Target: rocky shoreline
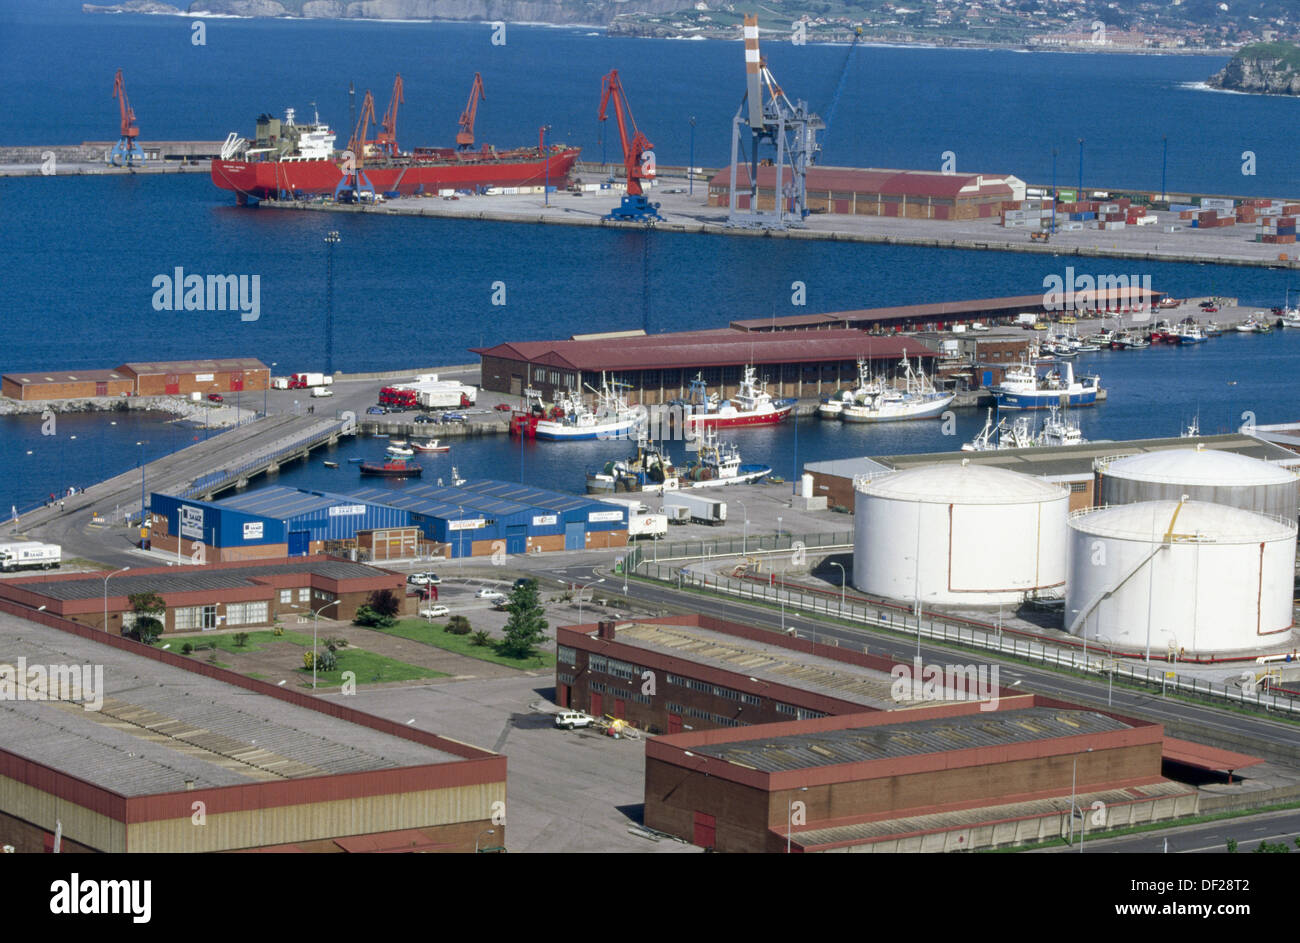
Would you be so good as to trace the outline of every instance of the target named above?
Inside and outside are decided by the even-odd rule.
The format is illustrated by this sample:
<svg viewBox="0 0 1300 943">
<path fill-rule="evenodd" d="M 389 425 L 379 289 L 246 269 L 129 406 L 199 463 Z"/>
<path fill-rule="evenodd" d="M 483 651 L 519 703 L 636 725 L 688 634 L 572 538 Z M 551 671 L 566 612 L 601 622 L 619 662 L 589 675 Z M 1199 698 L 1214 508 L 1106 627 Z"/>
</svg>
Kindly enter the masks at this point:
<svg viewBox="0 0 1300 943">
<path fill-rule="evenodd" d="M 1218 89 L 1260 94 L 1300 96 L 1300 47 L 1277 44 L 1262 44 L 1245 47 L 1218 73 L 1207 80 L 1207 86 Z"/>
<path fill-rule="evenodd" d="M 238 412 L 249 412 L 225 406 L 215 407 L 173 397 L 96 398 L 23 401 L 0 397 L 0 417 L 31 415 L 40 415 L 47 411 L 57 414 L 76 413 L 97 413 L 139 411 L 155 411 L 172 414 L 177 422 L 188 421 L 211 428 L 219 428 L 236 425 Z"/>
</svg>

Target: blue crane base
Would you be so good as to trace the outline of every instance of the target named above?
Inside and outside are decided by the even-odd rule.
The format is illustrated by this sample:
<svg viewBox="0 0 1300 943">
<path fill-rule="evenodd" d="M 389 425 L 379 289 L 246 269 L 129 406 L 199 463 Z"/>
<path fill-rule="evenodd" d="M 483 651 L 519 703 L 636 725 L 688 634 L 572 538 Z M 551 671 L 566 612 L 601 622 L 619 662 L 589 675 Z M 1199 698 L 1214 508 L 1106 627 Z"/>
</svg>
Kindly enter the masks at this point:
<svg viewBox="0 0 1300 943">
<path fill-rule="evenodd" d="M 113 166 L 131 166 L 145 163 L 145 157 L 137 142 L 122 137 L 113 147 L 110 152 L 110 161 Z"/>
<path fill-rule="evenodd" d="M 653 220 L 664 221 L 663 217 L 659 215 L 658 211 L 660 204 L 650 202 L 644 194 L 623 196 L 620 205 L 603 217 L 604 220 L 615 221 L 649 222 Z"/>
</svg>

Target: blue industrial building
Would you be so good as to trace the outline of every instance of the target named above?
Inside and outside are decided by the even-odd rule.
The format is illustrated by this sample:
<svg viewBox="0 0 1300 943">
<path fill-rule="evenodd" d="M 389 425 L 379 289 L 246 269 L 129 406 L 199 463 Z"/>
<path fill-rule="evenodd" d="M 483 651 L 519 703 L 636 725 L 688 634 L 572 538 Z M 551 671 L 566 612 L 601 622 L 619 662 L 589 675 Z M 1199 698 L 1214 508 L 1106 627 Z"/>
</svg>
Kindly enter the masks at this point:
<svg viewBox="0 0 1300 943">
<path fill-rule="evenodd" d="M 215 502 L 189 500 L 155 493 L 151 502 L 154 540 L 161 549 L 175 549 L 177 535 L 188 541 L 197 541 L 214 550 L 217 561 L 321 552 L 329 541 L 379 540 L 374 535 L 409 529 L 428 542 L 444 546 L 451 557 L 616 547 L 627 545 L 628 509 L 589 498 L 506 482 L 487 480 L 447 486 L 408 482 L 399 488 L 364 487 L 345 493 L 310 491 L 272 485 Z M 406 534 L 403 545 L 408 546 L 415 535 Z"/>
</svg>

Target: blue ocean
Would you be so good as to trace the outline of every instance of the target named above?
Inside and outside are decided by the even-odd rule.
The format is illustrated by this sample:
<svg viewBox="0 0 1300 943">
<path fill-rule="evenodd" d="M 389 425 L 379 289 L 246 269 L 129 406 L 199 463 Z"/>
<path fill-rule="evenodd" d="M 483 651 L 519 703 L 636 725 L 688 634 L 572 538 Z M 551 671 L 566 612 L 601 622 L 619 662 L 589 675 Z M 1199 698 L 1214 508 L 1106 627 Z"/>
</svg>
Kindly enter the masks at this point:
<svg viewBox="0 0 1300 943">
<path fill-rule="evenodd" d="M 1039 292 L 1046 274 L 1064 274 L 1067 260 L 1045 256 L 432 220 L 400 220 L 240 209 L 200 171 L 185 175 L 0 178 L 0 233 L 7 252 L 0 280 L 8 310 L 0 326 L 0 372 L 109 366 L 130 360 L 254 355 L 286 372 L 324 367 L 325 231 L 336 227 L 343 240 L 334 252 L 335 368 L 349 372 L 472 361 L 466 348 L 503 341 L 563 337 L 578 331 L 722 326 L 735 318 Z M 406 85 L 397 134 L 404 147 L 451 142 L 474 72 L 482 73 L 488 95 L 478 113 L 477 138 L 503 146 L 532 142 L 542 124 L 590 158 L 618 159 L 618 139 L 596 121 L 602 74 L 618 67 L 639 126 L 655 144 L 660 164 L 722 165 L 727 160 L 730 120 L 744 91 L 740 42 L 611 39 L 590 30 L 509 26 L 505 46 L 493 46 L 488 25 L 209 19 L 198 47 L 189 17 L 84 14 L 73 0 L 7 0 L 0 10 L 0 73 L 7 93 L 4 144 L 64 144 L 116 138 L 118 119 L 111 79 L 122 68 L 143 139 L 223 139 L 230 130 L 248 136 L 258 113 L 312 109 L 347 137 L 349 83 L 373 91 L 381 113 L 397 71 Z M 1279 195 L 1299 192 L 1290 139 L 1300 101 L 1210 92 L 1196 86 L 1226 62 L 1223 57 L 1098 55 L 789 44 L 771 40 L 764 52 L 781 85 L 829 118 L 823 164 L 938 169 L 944 151 L 955 152 L 958 170 L 1009 172 L 1034 182 L 1058 183 L 1147 188 L 1221 193 Z M 1081 415 L 1089 438 L 1174 434 L 1197 413 L 1204 432 L 1237 427 L 1248 410 L 1262 423 L 1293 418 L 1292 371 L 1300 336 L 1223 337 L 1197 348 L 1096 355 L 1111 400 Z M 135 466 L 142 436 L 160 451 L 185 445 L 195 433 L 143 417 L 112 427 L 102 416 L 61 420 L 54 442 L 40 435 L 39 419 L 0 419 L 0 508 Z M 807 421 L 795 428 L 738 432 L 747 461 L 768 461 L 788 477 L 797 460 L 954 447 L 930 424 L 831 430 Z M 462 474 L 504 475 L 522 459 L 528 481 L 579 490 L 584 469 L 624 450 L 617 444 L 520 447 L 504 440 L 463 442 L 451 453 Z M 179 268 L 188 272 L 260 275 L 261 314 L 154 311 L 152 279 Z M 1216 265 L 1148 264 L 1153 286 L 1176 295 L 1227 294 L 1256 305 L 1277 305 L 1294 286 L 1288 272 Z M 789 307 L 794 280 L 808 285 L 807 308 Z M 984 420 L 967 410 L 958 433 L 968 439 Z M 494 281 L 507 283 L 507 305 L 490 304 Z M 281 481 L 324 473 L 317 467 L 282 472 Z M 1255 175 L 1241 173 L 1246 150 L 1255 152 Z"/>
</svg>

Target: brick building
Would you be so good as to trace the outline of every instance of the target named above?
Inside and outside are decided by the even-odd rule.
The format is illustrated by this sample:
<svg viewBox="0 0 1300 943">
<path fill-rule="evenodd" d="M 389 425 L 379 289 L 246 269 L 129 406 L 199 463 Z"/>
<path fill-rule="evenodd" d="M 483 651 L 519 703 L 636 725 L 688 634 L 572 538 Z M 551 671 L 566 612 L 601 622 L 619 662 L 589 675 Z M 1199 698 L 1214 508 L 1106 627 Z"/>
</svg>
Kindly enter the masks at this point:
<svg viewBox="0 0 1300 943">
<path fill-rule="evenodd" d="M 0 389 L 6 397 L 19 400 L 51 400 L 102 397 L 180 395 L 260 391 L 269 388 L 270 369 L 254 358 L 128 363 L 115 368 L 69 371 L 30 371 L 5 374 L 0 381 Z"/>
</svg>

